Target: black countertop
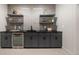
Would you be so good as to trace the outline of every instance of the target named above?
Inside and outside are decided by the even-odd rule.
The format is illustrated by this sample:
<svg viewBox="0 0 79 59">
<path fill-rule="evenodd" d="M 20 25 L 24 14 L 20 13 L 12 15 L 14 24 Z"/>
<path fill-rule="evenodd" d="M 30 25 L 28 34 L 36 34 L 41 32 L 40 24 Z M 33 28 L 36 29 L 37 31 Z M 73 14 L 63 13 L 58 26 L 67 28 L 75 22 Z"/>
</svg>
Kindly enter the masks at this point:
<svg viewBox="0 0 79 59">
<path fill-rule="evenodd" d="M 32 31 L 28 30 L 30 31 L 0 31 L 3 32 L 7 32 L 16 33 L 20 33 L 31 32 L 42 32 L 45 33 L 47 32 L 51 33 L 48 31 Z M 50 31 L 53 32 L 63 32 L 61 31 Z"/>
</svg>

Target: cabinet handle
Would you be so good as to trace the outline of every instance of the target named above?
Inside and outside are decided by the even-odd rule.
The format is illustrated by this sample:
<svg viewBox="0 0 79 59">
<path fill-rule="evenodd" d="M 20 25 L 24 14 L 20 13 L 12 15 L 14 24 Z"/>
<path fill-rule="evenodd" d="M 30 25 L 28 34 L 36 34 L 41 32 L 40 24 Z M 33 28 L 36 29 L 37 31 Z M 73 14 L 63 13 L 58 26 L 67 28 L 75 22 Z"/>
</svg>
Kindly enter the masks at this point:
<svg viewBox="0 0 79 59">
<path fill-rule="evenodd" d="M 58 39 L 56 35 L 55 40 L 57 40 Z"/>
<path fill-rule="evenodd" d="M 47 37 L 43 37 L 43 40 L 47 39 L 45 38 Z"/>
<path fill-rule="evenodd" d="M 5 40 L 9 39 L 7 38 L 9 37 L 5 37 Z"/>
<path fill-rule="evenodd" d="M 32 41 L 32 36 L 30 38 Z"/>
</svg>

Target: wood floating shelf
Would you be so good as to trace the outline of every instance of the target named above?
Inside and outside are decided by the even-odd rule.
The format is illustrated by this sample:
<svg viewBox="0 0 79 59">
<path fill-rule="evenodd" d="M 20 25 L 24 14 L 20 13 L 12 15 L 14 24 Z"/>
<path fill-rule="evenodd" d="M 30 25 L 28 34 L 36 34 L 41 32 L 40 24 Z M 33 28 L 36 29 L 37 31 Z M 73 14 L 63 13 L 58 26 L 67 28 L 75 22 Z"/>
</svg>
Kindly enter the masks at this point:
<svg viewBox="0 0 79 59">
<path fill-rule="evenodd" d="M 8 14 L 8 16 L 13 17 L 23 17 L 23 15 L 19 15 L 13 14 Z"/>
<path fill-rule="evenodd" d="M 19 29 L 17 30 L 23 30 L 23 15 L 12 14 L 8 14 L 8 16 L 6 20 L 7 20 L 7 24 L 6 28 L 7 26 L 6 30 L 10 30 L 9 31 L 14 29 L 15 30 Z"/>
<path fill-rule="evenodd" d="M 49 14 L 47 15 L 40 15 L 40 23 L 39 21 L 40 26 L 40 30 L 46 30 L 46 28 L 51 28 L 53 30 L 57 30 L 56 22 L 57 18 L 56 19 L 55 14 L 50 14 L 52 15 Z"/>
<path fill-rule="evenodd" d="M 56 15 L 52 14 L 54 15 L 40 15 L 40 17 L 54 17 Z"/>
<path fill-rule="evenodd" d="M 24 23 L 20 23 L 16 22 L 18 23 L 14 22 L 9 23 L 12 24 L 22 24 Z"/>
<path fill-rule="evenodd" d="M 40 24 L 53 24 L 53 21 L 52 23 L 50 22 L 51 23 L 45 22 L 40 22 Z"/>
</svg>

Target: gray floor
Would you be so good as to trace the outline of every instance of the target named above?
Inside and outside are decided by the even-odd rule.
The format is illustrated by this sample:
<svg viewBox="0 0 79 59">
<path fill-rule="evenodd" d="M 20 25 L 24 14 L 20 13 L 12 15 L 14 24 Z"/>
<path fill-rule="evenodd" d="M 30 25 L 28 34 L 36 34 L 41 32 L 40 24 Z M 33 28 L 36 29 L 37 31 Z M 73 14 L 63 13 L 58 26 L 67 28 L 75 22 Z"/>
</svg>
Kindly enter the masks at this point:
<svg viewBox="0 0 79 59">
<path fill-rule="evenodd" d="M 52 48 L 50 49 L 0 49 L 0 55 L 67 55 L 68 54 L 64 49 L 60 48 Z"/>
</svg>

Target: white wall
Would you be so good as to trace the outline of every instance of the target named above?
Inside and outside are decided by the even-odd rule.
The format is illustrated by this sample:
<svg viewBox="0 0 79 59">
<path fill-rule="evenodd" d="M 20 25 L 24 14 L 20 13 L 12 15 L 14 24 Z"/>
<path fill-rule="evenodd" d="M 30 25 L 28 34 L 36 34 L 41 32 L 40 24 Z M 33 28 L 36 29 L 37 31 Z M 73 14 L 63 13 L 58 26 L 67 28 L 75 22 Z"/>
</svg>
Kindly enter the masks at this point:
<svg viewBox="0 0 79 59">
<path fill-rule="evenodd" d="M 76 13 L 77 19 L 77 46 L 76 44 L 77 47 L 77 51 L 76 52 L 79 56 L 79 5 L 77 5 L 77 12 L 76 10 L 77 15 Z"/>
<path fill-rule="evenodd" d="M 18 4 L 20 5 L 13 4 L 15 5 L 8 5 L 8 13 L 12 13 L 12 9 L 16 9 L 17 10 L 19 14 L 23 14 L 24 16 L 24 30 L 29 30 L 31 25 L 33 26 L 33 29 L 38 30 L 39 30 L 39 15 L 42 14 L 55 14 L 55 5 L 50 4 L 52 5 L 47 4 L 49 5 L 42 5 L 38 4 L 34 5 L 33 3 L 33 5 L 29 4 L 31 5 L 25 4 L 27 5 L 23 4 Z"/>
<path fill-rule="evenodd" d="M 58 18 L 57 24 L 58 26 L 58 30 L 63 32 L 63 47 L 67 52 L 71 54 L 75 54 L 76 52 L 76 41 L 77 37 L 76 30 L 77 29 L 76 26 L 76 5 L 67 5 L 69 4 L 65 5 L 61 4 L 63 5 L 56 5 L 56 15 Z"/>
<path fill-rule="evenodd" d="M 6 29 L 5 30 L 6 22 L 7 10 L 7 5 L 0 4 L 0 31 L 5 31 Z"/>
</svg>

